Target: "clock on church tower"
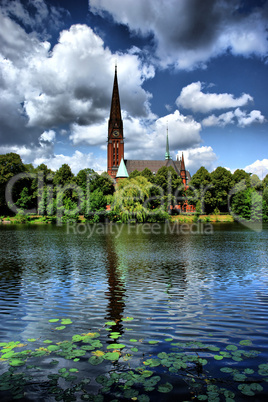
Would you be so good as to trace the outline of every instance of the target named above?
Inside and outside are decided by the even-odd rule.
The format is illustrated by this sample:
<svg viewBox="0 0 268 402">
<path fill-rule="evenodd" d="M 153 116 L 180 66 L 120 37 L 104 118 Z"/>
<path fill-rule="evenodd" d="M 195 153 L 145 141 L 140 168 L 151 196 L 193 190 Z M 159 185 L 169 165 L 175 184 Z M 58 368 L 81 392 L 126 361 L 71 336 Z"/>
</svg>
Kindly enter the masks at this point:
<svg viewBox="0 0 268 402">
<path fill-rule="evenodd" d="M 124 146 L 123 127 L 123 123 L 121 115 L 120 99 L 119 94 L 118 84 L 117 77 L 117 67 L 115 67 L 115 73 L 114 80 L 112 97 L 110 113 L 110 118 L 108 124 L 108 129 L 107 162 L 107 170 L 109 175 L 113 178 L 115 178 L 122 158 L 124 158 Z"/>
</svg>

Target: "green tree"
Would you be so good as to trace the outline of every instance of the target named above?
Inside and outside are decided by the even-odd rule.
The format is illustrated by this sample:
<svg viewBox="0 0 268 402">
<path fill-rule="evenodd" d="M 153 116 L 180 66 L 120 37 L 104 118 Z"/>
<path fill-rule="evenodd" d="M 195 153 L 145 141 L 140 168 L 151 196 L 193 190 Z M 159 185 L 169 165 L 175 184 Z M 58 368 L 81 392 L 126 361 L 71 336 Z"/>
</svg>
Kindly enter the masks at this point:
<svg viewBox="0 0 268 402">
<path fill-rule="evenodd" d="M 192 177 L 189 184 L 189 188 L 187 191 L 187 196 L 190 204 L 195 205 L 198 213 L 203 212 L 208 212 L 206 213 L 212 212 L 212 195 L 211 190 L 212 192 L 212 180 L 211 175 L 206 168 L 202 166 L 198 170 Z"/>
<path fill-rule="evenodd" d="M 237 169 L 233 174 L 233 178 L 234 184 L 241 182 L 243 179 L 245 182 L 245 183 L 247 186 L 250 185 L 250 174 L 241 169 Z"/>
<path fill-rule="evenodd" d="M 5 195 L 6 186 L 10 179 L 16 175 L 22 173 L 26 171 L 26 169 L 19 155 L 14 153 L 9 153 L 4 155 L 0 155 L 0 214 L 5 215 L 11 213 L 6 202 Z M 20 179 L 13 187 L 12 196 L 15 203 L 19 197 L 19 195 L 22 190 L 24 186 Z"/>
<path fill-rule="evenodd" d="M 145 177 L 149 182 L 154 183 L 155 183 L 155 177 L 151 170 L 149 168 L 145 168 L 141 173 L 141 176 Z"/>
<path fill-rule="evenodd" d="M 143 205 L 146 200 L 150 195 L 150 189 L 151 185 L 146 178 L 141 176 L 137 176 L 136 178 L 128 179 L 122 179 L 118 181 L 116 191 L 114 195 L 114 201 L 111 207 L 111 211 L 110 216 L 117 221 L 126 222 L 133 219 L 139 222 L 145 222 L 147 215 L 148 211 Z"/>
<path fill-rule="evenodd" d="M 53 181 L 54 185 L 60 185 L 64 186 L 69 183 L 74 182 L 74 175 L 71 170 L 70 166 L 67 164 L 63 164 L 56 172 L 53 178 Z"/>
<path fill-rule="evenodd" d="M 211 205 L 213 209 L 218 208 L 222 212 L 228 212 L 228 195 L 234 184 L 231 172 L 223 167 L 216 167 L 218 168 L 211 173 L 212 185 L 212 192 Z"/>
</svg>

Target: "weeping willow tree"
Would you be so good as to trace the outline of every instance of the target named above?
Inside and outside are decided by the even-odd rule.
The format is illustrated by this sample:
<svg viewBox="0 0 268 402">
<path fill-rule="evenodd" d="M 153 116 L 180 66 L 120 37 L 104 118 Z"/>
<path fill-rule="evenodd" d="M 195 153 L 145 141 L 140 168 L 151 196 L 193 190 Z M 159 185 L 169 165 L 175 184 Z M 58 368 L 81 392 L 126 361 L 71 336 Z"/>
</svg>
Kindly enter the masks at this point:
<svg viewBox="0 0 268 402">
<path fill-rule="evenodd" d="M 136 178 L 128 179 L 122 179 L 118 181 L 116 191 L 114 195 L 113 205 L 112 203 L 111 209 L 116 219 L 126 223 L 132 220 L 139 222 L 144 222 L 147 220 L 148 210 L 144 206 L 145 201 L 150 197 L 150 189 L 152 185 L 146 178 L 141 176 L 137 176 Z"/>
</svg>

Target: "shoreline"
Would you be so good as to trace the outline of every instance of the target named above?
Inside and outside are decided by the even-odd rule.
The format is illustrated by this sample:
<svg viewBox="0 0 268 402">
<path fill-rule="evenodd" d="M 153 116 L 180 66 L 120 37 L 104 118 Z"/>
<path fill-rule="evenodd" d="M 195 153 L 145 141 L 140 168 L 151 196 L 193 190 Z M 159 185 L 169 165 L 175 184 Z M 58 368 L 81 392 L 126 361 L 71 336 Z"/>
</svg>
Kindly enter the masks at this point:
<svg viewBox="0 0 268 402">
<path fill-rule="evenodd" d="M 208 215 L 199 215 L 199 216 L 191 214 L 183 214 L 179 215 L 175 215 L 171 216 L 170 223 L 186 223 L 190 224 L 199 222 L 202 223 L 230 223 L 235 222 L 234 218 L 230 215 L 214 215 L 216 214 Z M 47 217 L 36 215 L 30 217 L 24 221 L 18 222 L 15 216 L 13 217 L 4 217 L 0 219 L 0 224 L 26 224 L 24 223 L 33 224 L 50 224 L 54 223 L 48 220 L 50 219 L 43 219 Z M 78 224 L 81 223 L 91 223 L 90 221 L 86 221 L 83 216 L 79 216 Z M 147 221 L 142 224 L 148 223 Z M 162 222 L 155 222 L 158 223 L 164 223 Z M 54 217 L 49 217 L 52 218 Z"/>
</svg>

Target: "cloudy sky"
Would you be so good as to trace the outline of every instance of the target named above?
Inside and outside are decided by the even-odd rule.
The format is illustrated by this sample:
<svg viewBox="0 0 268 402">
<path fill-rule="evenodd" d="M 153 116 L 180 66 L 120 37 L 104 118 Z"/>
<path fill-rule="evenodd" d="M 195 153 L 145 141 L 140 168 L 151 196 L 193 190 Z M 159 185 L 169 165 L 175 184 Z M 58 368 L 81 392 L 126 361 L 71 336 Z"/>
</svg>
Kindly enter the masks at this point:
<svg viewBox="0 0 268 402">
<path fill-rule="evenodd" d="M 263 0 L 28 0 L 0 0 L 0 153 L 15 152 L 21 155 L 23 161 L 36 166 L 43 162 L 56 171 L 64 162 L 70 165 L 74 173 L 87 166 L 99 171 L 106 170 L 107 131 L 115 64 L 117 63 L 121 104 L 124 123 L 125 157 L 129 159 L 163 159 L 165 154 L 165 141 L 167 124 L 172 155 L 174 160 L 183 150 L 187 167 L 192 174 L 203 164 L 210 172 L 219 165 L 233 170 L 240 168 L 258 174 L 261 179 L 268 173 L 268 1 Z"/>
</svg>

